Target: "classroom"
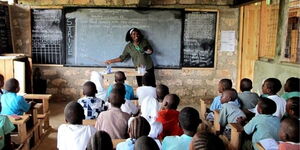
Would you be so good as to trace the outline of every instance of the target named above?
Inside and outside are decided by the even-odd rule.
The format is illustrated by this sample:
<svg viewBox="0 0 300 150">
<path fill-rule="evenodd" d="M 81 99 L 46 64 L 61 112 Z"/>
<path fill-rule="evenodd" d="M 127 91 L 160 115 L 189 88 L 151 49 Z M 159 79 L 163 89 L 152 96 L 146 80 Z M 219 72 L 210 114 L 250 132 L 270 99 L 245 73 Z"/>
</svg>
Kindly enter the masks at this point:
<svg viewBox="0 0 300 150">
<path fill-rule="evenodd" d="M 36 150 L 69 149 L 160 149 L 164 150 L 201 149 L 203 141 L 208 142 L 203 149 L 225 149 L 229 150 L 250 149 L 261 150 L 300 149 L 299 135 L 300 59 L 300 0 L 294 0 L 0 0 L 0 120 L 4 120 L 0 128 L 0 149 Z M 272 136 L 267 130 L 259 129 L 264 122 L 273 123 L 268 130 L 273 131 Z M 209 143 L 207 139 L 214 140 L 216 144 Z M 299 133 L 292 137 L 288 133 Z M 125 129 L 117 132 L 122 125 Z M 289 130 L 282 128 L 290 126 Z"/>
</svg>

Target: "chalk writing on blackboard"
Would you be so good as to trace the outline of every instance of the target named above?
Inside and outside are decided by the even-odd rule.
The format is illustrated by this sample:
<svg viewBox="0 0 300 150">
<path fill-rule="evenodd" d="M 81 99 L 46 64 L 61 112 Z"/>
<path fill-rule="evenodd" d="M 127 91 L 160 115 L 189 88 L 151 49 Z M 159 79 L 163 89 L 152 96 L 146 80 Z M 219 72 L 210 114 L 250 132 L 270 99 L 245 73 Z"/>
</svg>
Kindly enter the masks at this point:
<svg viewBox="0 0 300 150">
<path fill-rule="evenodd" d="M 215 39 L 216 25 L 217 17 L 217 13 L 215 12 L 187 12 L 185 16 L 184 38 L 183 53 L 183 66 L 186 67 L 213 67 L 214 65 L 214 59 Z"/>
<path fill-rule="evenodd" d="M 9 12 L 8 7 L 9 6 L 0 4 L 0 54 L 3 53 L 11 53 L 12 51 L 11 33 L 10 29 Z"/>
<path fill-rule="evenodd" d="M 63 38 L 63 34 L 62 23 L 63 25 L 62 16 L 62 10 L 33 10 L 32 13 L 32 53 L 33 61 L 34 63 L 51 64 L 63 64 L 64 59 L 64 55 L 63 51 L 64 49 Z"/>
</svg>

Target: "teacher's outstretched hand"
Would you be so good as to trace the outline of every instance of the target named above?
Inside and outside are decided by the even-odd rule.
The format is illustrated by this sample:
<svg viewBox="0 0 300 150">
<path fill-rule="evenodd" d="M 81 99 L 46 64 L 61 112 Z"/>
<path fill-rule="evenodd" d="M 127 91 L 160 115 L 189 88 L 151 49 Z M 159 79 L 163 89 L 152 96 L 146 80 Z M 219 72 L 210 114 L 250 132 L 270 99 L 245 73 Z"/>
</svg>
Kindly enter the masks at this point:
<svg viewBox="0 0 300 150">
<path fill-rule="evenodd" d="M 147 73 L 151 74 L 153 82 L 153 86 L 155 86 L 155 82 L 154 67 L 151 55 L 153 53 L 153 49 L 149 43 L 144 37 L 140 30 L 136 28 L 132 28 L 127 31 L 127 33 L 125 39 L 126 42 L 128 42 L 125 47 L 122 54 L 119 57 L 105 61 L 106 64 L 110 64 L 120 62 L 122 62 L 130 58 L 131 58 L 135 68 L 142 66 L 145 66 L 146 68 Z M 140 87 L 141 83 L 139 83 L 139 79 L 137 79 Z"/>
</svg>

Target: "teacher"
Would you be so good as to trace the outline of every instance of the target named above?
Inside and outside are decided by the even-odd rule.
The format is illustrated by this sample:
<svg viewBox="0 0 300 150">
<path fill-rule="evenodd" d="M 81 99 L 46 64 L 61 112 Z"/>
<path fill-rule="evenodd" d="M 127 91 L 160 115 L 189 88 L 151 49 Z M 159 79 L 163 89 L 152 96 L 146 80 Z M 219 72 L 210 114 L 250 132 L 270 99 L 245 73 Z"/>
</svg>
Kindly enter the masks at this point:
<svg viewBox="0 0 300 150">
<path fill-rule="evenodd" d="M 117 58 L 111 59 L 104 62 L 107 64 L 111 64 L 113 63 L 122 62 L 130 58 L 131 58 L 135 68 L 143 66 L 146 68 L 147 73 L 151 76 L 151 80 L 152 86 L 155 86 L 155 78 L 153 61 L 152 60 L 151 55 L 153 52 L 153 50 L 151 46 L 148 42 L 144 37 L 139 29 L 135 28 L 130 28 L 127 32 L 125 39 L 126 42 L 128 42 L 123 51 L 122 55 L 121 55 Z M 137 78 L 138 86 L 142 86 L 142 77 L 138 76 L 135 78 Z"/>
</svg>

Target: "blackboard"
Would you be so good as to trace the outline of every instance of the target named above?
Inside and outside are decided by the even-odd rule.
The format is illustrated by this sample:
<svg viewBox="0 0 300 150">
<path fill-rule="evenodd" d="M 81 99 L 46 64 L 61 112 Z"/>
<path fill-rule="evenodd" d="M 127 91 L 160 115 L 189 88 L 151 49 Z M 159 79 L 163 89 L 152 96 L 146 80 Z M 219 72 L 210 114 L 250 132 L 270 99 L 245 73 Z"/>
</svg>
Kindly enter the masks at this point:
<svg viewBox="0 0 300 150">
<path fill-rule="evenodd" d="M 141 29 L 142 33 L 152 46 L 154 53 L 152 54 L 152 58 L 156 67 L 169 68 L 177 68 L 181 66 L 180 61 L 181 57 L 182 25 L 183 16 L 181 10 L 147 10 L 125 9 L 93 9 L 81 8 L 68 12 L 66 9 L 66 64 L 74 66 L 104 66 L 103 61 L 114 58 L 119 57 L 122 53 L 126 44 L 125 39 L 125 35 L 128 30 L 133 27 Z M 125 67 L 133 67 L 131 59 L 129 61 L 115 64 L 112 66 Z"/>
<path fill-rule="evenodd" d="M 64 20 L 62 10 L 58 9 L 52 9 L 48 10 L 40 9 L 35 9 L 33 10 L 32 11 L 32 55 L 33 61 L 34 63 L 49 64 L 64 64 L 65 56 L 64 57 L 65 52 L 65 48 L 63 35 L 64 31 Z"/>
<path fill-rule="evenodd" d="M 217 12 L 186 12 L 185 15 L 184 37 L 183 54 L 183 67 L 214 67 L 215 40 L 216 33 L 217 19 Z"/>
<path fill-rule="evenodd" d="M 5 53 L 11 53 L 13 52 L 12 47 L 11 34 L 10 27 L 9 12 L 9 8 L 6 4 L 2 4 L 0 1 L 0 54 Z"/>
</svg>

